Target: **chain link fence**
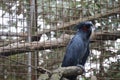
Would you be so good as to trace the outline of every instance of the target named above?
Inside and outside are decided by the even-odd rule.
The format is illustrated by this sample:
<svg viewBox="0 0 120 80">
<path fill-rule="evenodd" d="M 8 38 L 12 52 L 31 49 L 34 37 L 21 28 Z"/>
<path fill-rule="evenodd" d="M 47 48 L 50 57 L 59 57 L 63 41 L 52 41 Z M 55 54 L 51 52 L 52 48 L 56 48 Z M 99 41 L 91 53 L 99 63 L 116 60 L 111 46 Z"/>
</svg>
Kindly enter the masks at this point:
<svg viewBox="0 0 120 80">
<path fill-rule="evenodd" d="M 73 37 L 77 30 L 75 26 L 77 24 L 80 22 L 85 21 L 90 21 L 95 25 L 94 30 L 94 32 L 91 37 L 90 42 L 90 50 L 91 54 L 90 55 L 85 66 L 86 73 L 80 76 L 80 80 L 82 79 L 87 80 L 120 80 L 120 0 L 0 0 L 0 80 L 43 80 L 38 77 L 42 74 L 38 69 L 43 68 L 51 71 L 56 69 L 60 67 L 66 48 L 66 46 L 71 38 Z"/>
</svg>

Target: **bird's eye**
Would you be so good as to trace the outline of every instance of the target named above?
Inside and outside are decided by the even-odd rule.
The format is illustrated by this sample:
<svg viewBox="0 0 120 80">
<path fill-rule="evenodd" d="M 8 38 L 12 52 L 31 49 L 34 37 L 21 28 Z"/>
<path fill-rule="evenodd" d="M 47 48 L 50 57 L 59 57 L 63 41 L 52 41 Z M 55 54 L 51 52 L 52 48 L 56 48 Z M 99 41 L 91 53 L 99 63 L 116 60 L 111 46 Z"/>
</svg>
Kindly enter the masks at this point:
<svg viewBox="0 0 120 80">
<path fill-rule="evenodd" d="M 84 31 L 88 31 L 89 29 L 89 27 L 85 26 L 83 26 L 82 29 Z"/>
</svg>

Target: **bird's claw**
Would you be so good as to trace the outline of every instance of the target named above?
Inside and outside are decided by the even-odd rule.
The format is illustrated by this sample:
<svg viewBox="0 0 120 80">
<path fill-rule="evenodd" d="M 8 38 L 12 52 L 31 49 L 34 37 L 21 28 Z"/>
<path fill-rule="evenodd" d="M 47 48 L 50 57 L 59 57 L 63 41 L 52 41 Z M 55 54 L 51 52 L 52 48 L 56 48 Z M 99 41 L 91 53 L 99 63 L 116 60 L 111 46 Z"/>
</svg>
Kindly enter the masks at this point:
<svg viewBox="0 0 120 80">
<path fill-rule="evenodd" d="M 80 65 L 76 65 L 79 67 L 83 70 L 84 73 L 85 71 L 85 70 L 84 66 Z"/>
</svg>

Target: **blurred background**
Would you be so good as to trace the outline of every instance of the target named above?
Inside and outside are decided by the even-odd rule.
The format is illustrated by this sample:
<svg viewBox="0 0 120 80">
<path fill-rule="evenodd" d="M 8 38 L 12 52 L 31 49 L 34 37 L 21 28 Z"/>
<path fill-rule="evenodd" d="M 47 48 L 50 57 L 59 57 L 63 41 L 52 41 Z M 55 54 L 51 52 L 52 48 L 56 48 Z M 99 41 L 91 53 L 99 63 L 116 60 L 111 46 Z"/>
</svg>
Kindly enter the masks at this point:
<svg viewBox="0 0 120 80">
<path fill-rule="evenodd" d="M 85 80 L 96 80 L 92 78 L 96 78 L 98 80 L 120 80 L 120 0 L 0 0 L 0 80 L 41 80 L 39 77 L 42 73 L 38 71 L 38 68 L 41 67 L 52 71 L 60 67 L 66 48 L 66 46 L 69 41 L 74 35 L 77 31 L 75 25 L 83 21 L 91 21 L 95 26 L 93 30 L 94 32 L 91 37 L 90 42 L 90 51 L 91 53 L 87 62 L 85 66 L 86 73 L 81 76 L 80 79 Z"/>
</svg>

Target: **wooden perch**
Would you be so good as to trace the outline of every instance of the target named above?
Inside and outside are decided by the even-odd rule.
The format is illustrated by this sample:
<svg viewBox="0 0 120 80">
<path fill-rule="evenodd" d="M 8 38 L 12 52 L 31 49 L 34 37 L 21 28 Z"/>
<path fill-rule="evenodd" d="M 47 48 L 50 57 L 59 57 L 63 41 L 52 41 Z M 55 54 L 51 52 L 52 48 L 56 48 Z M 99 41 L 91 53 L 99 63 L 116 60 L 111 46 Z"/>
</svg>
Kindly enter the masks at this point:
<svg viewBox="0 0 120 80">
<path fill-rule="evenodd" d="M 61 37 L 55 40 L 48 40 L 43 42 L 39 42 L 35 41 L 37 42 L 25 43 L 16 43 L 15 45 L 13 44 L 7 46 L 1 47 L 0 48 L 0 55 L 7 56 L 18 54 L 26 52 L 30 52 L 38 50 L 41 50 L 55 48 L 62 47 L 66 46 L 69 41 L 72 37 L 74 35 L 71 35 L 63 34 Z M 117 40 L 115 39 L 120 38 L 120 32 L 115 32 L 117 33 L 113 32 L 96 32 L 98 33 L 94 33 L 96 34 L 92 36 L 91 41 L 94 41 L 92 42 L 99 40 L 103 40 L 101 41 L 106 40 Z"/>
<path fill-rule="evenodd" d="M 44 74 L 40 75 L 39 79 L 37 80 L 44 80 L 42 79 L 47 80 L 60 80 L 65 77 L 69 76 L 73 76 L 74 75 L 75 76 L 83 74 L 84 70 L 80 67 L 75 66 L 72 66 L 68 67 L 61 67 L 53 71 L 52 70 L 50 74 Z"/>
<path fill-rule="evenodd" d="M 22 33 L 24 32 L 19 33 L 15 32 L 17 33 L 13 32 L 1 32 L 0 30 L 0 36 L 4 36 L 15 37 L 20 37 L 22 41 L 23 40 L 27 40 L 28 36 L 28 34 L 26 33 Z M 35 35 L 31 35 L 31 40 L 34 41 L 39 41 L 41 36 L 41 34 L 37 34 L 37 32 Z"/>
<path fill-rule="evenodd" d="M 94 32 L 94 33 L 91 37 L 91 41 L 94 40 L 103 40 L 101 41 L 108 40 L 118 40 L 116 39 L 120 38 L 120 31 L 112 32 L 103 31 L 101 32 Z"/>
<path fill-rule="evenodd" d="M 76 75 L 81 75 L 84 71 L 81 67 L 73 66 L 69 67 L 62 67 L 57 69 L 52 72 L 55 73 L 61 73 L 63 77 L 71 76 Z"/>
<path fill-rule="evenodd" d="M 38 42 L 24 43 L 16 43 L 15 45 L 13 44 L 7 46 L 1 47 L 0 48 L 0 55 L 7 56 L 18 54 L 26 52 L 29 52 L 38 50 L 42 50 L 51 48 L 55 48 L 62 47 L 66 45 L 70 38 L 70 35 L 64 34 L 66 35 L 63 35 L 59 38 L 55 40 L 49 40 L 42 42 Z"/>
</svg>

